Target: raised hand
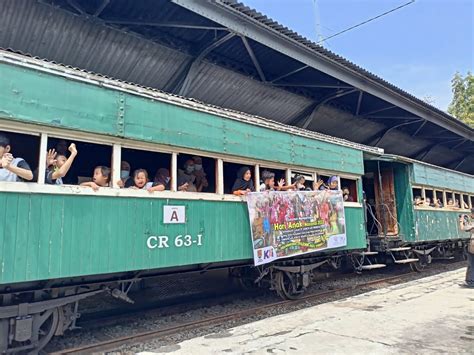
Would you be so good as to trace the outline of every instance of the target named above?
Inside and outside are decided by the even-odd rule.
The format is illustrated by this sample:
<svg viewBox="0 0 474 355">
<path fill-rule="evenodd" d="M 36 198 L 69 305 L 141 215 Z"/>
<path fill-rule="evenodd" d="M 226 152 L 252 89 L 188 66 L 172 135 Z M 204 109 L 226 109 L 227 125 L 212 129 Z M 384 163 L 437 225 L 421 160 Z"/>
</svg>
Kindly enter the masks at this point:
<svg viewBox="0 0 474 355">
<path fill-rule="evenodd" d="M 77 152 L 76 145 L 73 143 L 72 142 L 68 148 L 69 152 L 74 155 L 77 155 Z"/>
<path fill-rule="evenodd" d="M 56 162 L 56 158 L 57 154 L 55 150 L 56 149 L 49 149 L 47 153 L 46 162 L 46 166 L 48 167 L 54 165 Z"/>
</svg>

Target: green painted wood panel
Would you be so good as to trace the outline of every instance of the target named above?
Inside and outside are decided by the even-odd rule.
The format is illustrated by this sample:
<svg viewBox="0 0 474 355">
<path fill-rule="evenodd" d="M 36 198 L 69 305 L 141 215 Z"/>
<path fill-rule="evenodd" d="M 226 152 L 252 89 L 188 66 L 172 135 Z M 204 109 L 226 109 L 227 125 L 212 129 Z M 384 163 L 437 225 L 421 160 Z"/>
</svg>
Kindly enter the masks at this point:
<svg viewBox="0 0 474 355">
<path fill-rule="evenodd" d="M 458 191 L 474 193 L 474 177 L 452 171 L 441 169 L 427 165 L 414 163 L 412 166 L 412 180 L 413 184 L 418 184 L 425 185 Z"/>
<path fill-rule="evenodd" d="M 409 178 L 409 165 L 393 163 L 394 179 L 395 195 L 397 211 L 397 217 L 400 230 L 399 233 L 403 240 L 413 240 L 415 231 L 414 229 L 413 202 L 412 190 Z"/>
<path fill-rule="evenodd" d="M 25 121 L 72 129 L 85 130 L 98 133 L 113 134 L 117 132 L 117 119 L 119 99 L 119 93 L 92 85 L 86 85 L 78 86 L 79 83 L 64 78 L 6 64 L 0 62 L 0 116 Z"/>
<path fill-rule="evenodd" d="M 231 154 L 244 157 L 357 174 L 363 174 L 363 156 L 361 151 L 351 148 L 298 136 L 182 107 L 105 88 L 3 63 L 0 67 L 0 116 L 21 121 L 115 136 L 181 147 L 198 149 L 210 152 Z"/>
<path fill-rule="evenodd" d="M 154 198 L 130 198 L 68 195 L 28 194 L 0 192 L 0 206 L 5 206 L 0 213 L 0 284 L 38 280 L 149 269 L 237 260 L 249 260 L 253 257 L 249 226 L 247 207 L 243 202 L 217 202 L 197 200 L 170 200 Z M 346 219 L 348 234 L 348 246 L 341 249 L 361 249 L 366 245 L 362 208 L 346 208 Z M 163 208 L 165 204 L 186 206 L 187 224 L 166 225 L 162 223 Z M 202 234 L 202 246 L 178 247 L 173 245 L 174 236 L 190 234 L 193 240 L 197 241 L 197 234 Z M 169 248 L 149 249 L 146 245 L 147 238 L 153 235 L 170 237 Z"/>
<path fill-rule="evenodd" d="M 416 233 L 407 240 L 410 241 L 417 242 L 426 241 L 431 241 L 452 239 L 465 238 L 469 238 L 469 233 L 464 232 L 459 229 L 459 211 L 434 210 L 414 210 L 415 229 Z"/>
</svg>

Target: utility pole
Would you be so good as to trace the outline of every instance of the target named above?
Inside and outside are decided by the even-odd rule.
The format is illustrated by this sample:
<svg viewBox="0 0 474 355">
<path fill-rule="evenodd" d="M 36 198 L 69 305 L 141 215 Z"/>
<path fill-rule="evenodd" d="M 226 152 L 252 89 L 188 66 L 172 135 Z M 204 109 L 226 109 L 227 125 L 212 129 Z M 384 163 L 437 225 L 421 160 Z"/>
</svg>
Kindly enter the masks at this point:
<svg viewBox="0 0 474 355">
<path fill-rule="evenodd" d="M 315 23 L 315 27 L 317 39 L 317 43 L 322 43 L 323 41 L 323 37 L 321 28 L 320 17 L 319 7 L 318 0 L 313 0 L 314 8 Z"/>
</svg>

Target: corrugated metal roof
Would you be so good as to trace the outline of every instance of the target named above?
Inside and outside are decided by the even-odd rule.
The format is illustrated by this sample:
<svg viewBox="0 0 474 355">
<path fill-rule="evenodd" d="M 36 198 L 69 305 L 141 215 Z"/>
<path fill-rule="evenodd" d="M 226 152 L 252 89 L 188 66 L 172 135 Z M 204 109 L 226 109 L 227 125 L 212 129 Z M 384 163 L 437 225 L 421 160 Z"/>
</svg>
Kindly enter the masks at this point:
<svg viewBox="0 0 474 355">
<path fill-rule="evenodd" d="M 94 84 L 121 91 L 185 107 L 193 110 L 197 110 L 232 119 L 288 133 L 349 147 L 373 154 L 383 154 L 383 149 L 360 144 L 312 131 L 285 125 L 279 122 L 266 118 L 208 104 L 176 95 L 169 94 L 157 89 L 141 86 L 106 77 L 102 75 L 55 63 L 18 53 L 14 53 L 10 50 L 5 50 L 0 48 L 0 62 L 21 66 L 49 73 L 66 77 L 73 80 L 84 81 L 90 84 Z"/>
<path fill-rule="evenodd" d="M 152 87 L 163 87 L 183 64 L 189 58 L 186 54 L 119 30 L 105 27 L 98 23 L 92 26 L 87 19 L 77 16 L 71 16 L 68 12 L 55 10 L 51 7 L 25 0 L 0 1 L 0 46 L 4 48 L 10 48 L 42 58 L 54 58 L 55 62 L 68 64 L 113 77 L 122 78 L 126 77 L 128 81 Z"/>
<path fill-rule="evenodd" d="M 442 115 L 454 123 L 459 124 L 474 131 L 474 129 L 461 121 L 434 106 L 427 103 L 404 90 L 392 84 L 380 77 L 370 72 L 350 61 L 323 47 L 304 37 L 290 29 L 282 25 L 263 14 L 249 7 L 242 3 L 235 0 L 217 0 L 215 1 L 229 6 L 244 15 L 252 18 L 264 25 L 280 33 L 284 36 L 288 37 L 309 48 L 319 55 L 322 55 L 343 65 L 361 74 L 374 80 L 407 97 L 430 110 Z"/>
</svg>

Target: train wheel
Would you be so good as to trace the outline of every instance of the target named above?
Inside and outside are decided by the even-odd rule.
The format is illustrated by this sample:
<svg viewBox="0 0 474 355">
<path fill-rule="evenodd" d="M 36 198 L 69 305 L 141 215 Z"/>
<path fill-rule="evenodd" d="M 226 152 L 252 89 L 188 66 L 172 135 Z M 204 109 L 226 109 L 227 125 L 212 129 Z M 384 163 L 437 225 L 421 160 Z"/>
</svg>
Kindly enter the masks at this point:
<svg viewBox="0 0 474 355">
<path fill-rule="evenodd" d="M 57 307 L 55 309 L 44 312 L 40 317 L 40 323 L 38 331 L 38 342 L 35 348 L 38 352 L 46 346 L 54 335 L 58 326 L 59 322 L 59 312 Z"/>
<path fill-rule="evenodd" d="M 276 290 L 278 294 L 281 298 L 291 300 L 295 300 L 301 297 L 304 293 L 304 289 L 302 285 L 298 281 L 298 275 L 282 271 L 278 271 L 275 276 Z"/>
<path fill-rule="evenodd" d="M 57 307 L 32 316 L 33 318 L 31 333 L 31 338 L 25 341 L 13 342 L 6 352 L 18 353 L 16 352 L 31 354 L 38 354 L 49 342 L 56 332 L 59 322 L 59 311 Z"/>
<path fill-rule="evenodd" d="M 417 272 L 422 272 L 428 265 L 431 261 L 431 256 L 429 255 L 419 255 L 414 252 L 413 252 L 411 253 L 410 254 L 410 258 L 415 258 L 420 259 L 416 262 L 410 263 L 410 267 L 412 271 Z"/>
</svg>

